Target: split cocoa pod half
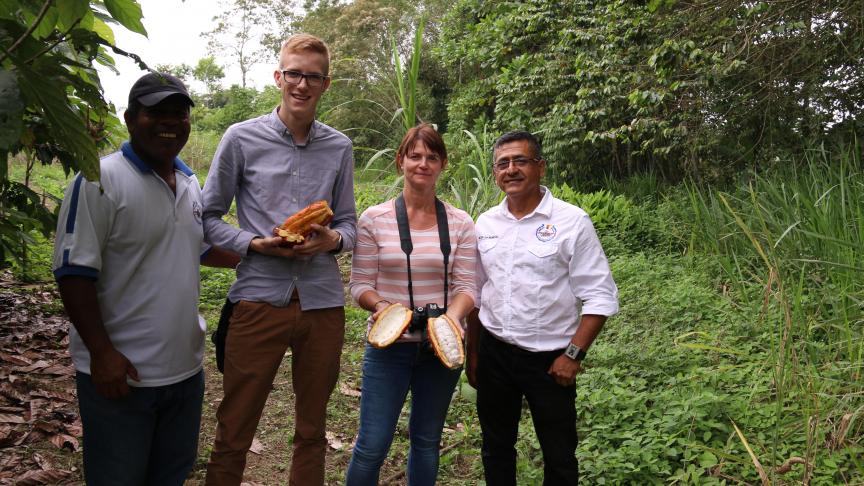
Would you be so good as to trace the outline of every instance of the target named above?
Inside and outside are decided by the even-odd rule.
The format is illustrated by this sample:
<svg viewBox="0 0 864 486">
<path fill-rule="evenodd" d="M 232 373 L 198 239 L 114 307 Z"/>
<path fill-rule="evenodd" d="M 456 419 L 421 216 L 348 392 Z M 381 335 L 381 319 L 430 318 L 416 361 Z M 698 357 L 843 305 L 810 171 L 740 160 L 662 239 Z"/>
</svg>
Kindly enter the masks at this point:
<svg viewBox="0 0 864 486">
<path fill-rule="evenodd" d="M 283 240 L 283 246 L 291 246 L 302 243 L 305 239 L 312 231 L 311 225 L 314 223 L 323 226 L 327 225 L 333 218 L 333 212 L 330 208 L 326 200 L 319 200 L 311 204 L 294 214 L 288 217 L 276 230 L 276 235 L 280 236 Z"/>
<path fill-rule="evenodd" d="M 465 358 L 462 334 L 457 323 L 453 321 L 450 317 L 445 314 L 437 317 L 429 318 L 427 322 L 427 330 L 432 349 L 443 365 L 450 369 L 454 369 L 458 368 L 464 364 Z"/>
<path fill-rule="evenodd" d="M 394 342 L 403 334 L 410 324 L 413 312 L 401 304 L 395 302 L 384 309 L 380 313 L 368 332 L 367 339 L 372 346 L 378 348 L 384 348 L 390 345 Z"/>
</svg>

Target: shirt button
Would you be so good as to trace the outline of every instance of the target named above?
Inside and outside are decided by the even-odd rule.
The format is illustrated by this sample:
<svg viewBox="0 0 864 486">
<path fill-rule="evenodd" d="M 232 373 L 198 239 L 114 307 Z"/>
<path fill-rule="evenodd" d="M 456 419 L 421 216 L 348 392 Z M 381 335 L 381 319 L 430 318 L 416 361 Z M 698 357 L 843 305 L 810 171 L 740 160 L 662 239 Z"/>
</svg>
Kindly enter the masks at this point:
<svg viewBox="0 0 864 486">
<path fill-rule="evenodd" d="M 296 176 L 299 174 L 297 173 L 299 172 L 295 171 L 293 173 L 294 176 Z"/>
</svg>

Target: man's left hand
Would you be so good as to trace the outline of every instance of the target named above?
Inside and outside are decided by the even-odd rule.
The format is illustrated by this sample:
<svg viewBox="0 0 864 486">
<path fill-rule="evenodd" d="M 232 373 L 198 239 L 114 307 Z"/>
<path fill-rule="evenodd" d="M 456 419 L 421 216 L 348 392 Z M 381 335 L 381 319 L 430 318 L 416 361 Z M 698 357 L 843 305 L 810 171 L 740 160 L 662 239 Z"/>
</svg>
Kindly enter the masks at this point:
<svg viewBox="0 0 864 486">
<path fill-rule="evenodd" d="M 329 252 L 336 249 L 340 240 L 340 234 L 336 231 L 324 226 L 312 223 L 311 227 L 313 231 L 307 236 L 302 244 L 297 245 L 292 248 L 297 255 L 311 256 L 316 254 Z"/>
<path fill-rule="evenodd" d="M 562 354 L 553 363 L 549 369 L 548 372 L 560 386 L 572 386 L 575 382 L 575 376 L 583 371 L 580 361 L 573 360 Z"/>
</svg>

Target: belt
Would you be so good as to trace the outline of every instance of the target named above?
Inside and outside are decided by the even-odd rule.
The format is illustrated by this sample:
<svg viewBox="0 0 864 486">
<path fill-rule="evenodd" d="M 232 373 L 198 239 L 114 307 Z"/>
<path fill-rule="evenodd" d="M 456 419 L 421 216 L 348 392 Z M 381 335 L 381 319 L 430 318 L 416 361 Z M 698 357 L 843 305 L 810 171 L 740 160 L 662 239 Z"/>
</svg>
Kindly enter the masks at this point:
<svg viewBox="0 0 864 486">
<path fill-rule="evenodd" d="M 517 355 L 531 356 L 558 355 L 563 353 L 564 349 L 547 351 L 530 351 L 513 344 L 504 341 L 490 332 L 484 327 L 482 329 L 485 337 L 491 338 L 491 342 L 495 345 Z"/>
</svg>

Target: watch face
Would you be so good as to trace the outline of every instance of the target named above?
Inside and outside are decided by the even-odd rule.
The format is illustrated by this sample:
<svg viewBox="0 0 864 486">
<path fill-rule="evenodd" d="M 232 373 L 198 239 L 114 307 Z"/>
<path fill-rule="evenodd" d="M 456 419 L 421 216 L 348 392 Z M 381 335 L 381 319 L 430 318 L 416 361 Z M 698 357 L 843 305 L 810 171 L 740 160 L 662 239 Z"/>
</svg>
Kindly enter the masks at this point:
<svg viewBox="0 0 864 486">
<path fill-rule="evenodd" d="M 585 353 L 577 346 L 571 343 L 567 348 L 564 354 L 571 359 L 578 360 L 583 358 Z"/>
</svg>

